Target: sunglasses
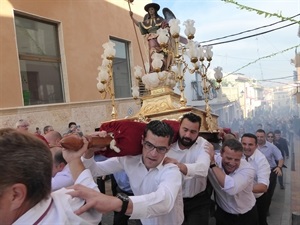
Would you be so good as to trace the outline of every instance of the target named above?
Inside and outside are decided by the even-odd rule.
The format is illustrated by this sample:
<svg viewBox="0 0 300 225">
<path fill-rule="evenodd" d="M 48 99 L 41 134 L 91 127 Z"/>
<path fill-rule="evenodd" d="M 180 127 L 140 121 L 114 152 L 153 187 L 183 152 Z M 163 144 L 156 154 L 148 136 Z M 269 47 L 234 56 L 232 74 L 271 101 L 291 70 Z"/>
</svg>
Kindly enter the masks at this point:
<svg viewBox="0 0 300 225">
<path fill-rule="evenodd" d="M 274 138 L 274 136 L 266 136 L 269 138 Z"/>
</svg>

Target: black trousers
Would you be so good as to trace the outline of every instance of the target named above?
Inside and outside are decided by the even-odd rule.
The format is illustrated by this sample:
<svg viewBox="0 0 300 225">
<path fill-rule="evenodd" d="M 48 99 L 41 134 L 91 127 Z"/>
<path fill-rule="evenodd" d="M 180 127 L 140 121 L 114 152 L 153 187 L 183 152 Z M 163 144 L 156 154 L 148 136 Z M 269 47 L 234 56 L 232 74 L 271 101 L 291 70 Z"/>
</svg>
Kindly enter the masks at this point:
<svg viewBox="0 0 300 225">
<path fill-rule="evenodd" d="M 268 225 L 267 220 L 267 215 L 269 207 L 268 202 L 268 193 L 266 192 L 258 198 L 256 200 L 257 212 L 258 210 L 259 225 Z"/>
<path fill-rule="evenodd" d="M 128 221 L 130 217 L 122 213 L 114 211 L 114 214 L 113 225 L 128 225 Z M 124 193 L 129 196 L 133 196 L 133 193 L 126 192 L 119 188 L 113 175 L 111 175 L 111 184 L 112 192 L 114 196 L 118 193 Z"/>
<path fill-rule="evenodd" d="M 267 211 L 269 211 L 269 207 L 270 207 L 273 195 L 276 187 L 277 179 L 277 174 L 274 172 L 272 171 L 276 168 L 272 168 L 271 170 L 270 177 L 269 182 L 270 180 L 269 186 L 267 192 L 267 199 L 266 197 L 267 205 Z"/>
<path fill-rule="evenodd" d="M 216 225 L 259 225 L 256 204 L 252 209 L 247 212 L 243 214 L 232 214 L 228 213 L 222 209 L 218 206 L 215 215 L 216 221 Z"/>
<path fill-rule="evenodd" d="M 200 225 L 198 224 L 205 225 L 209 225 L 210 209 L 211 200 L 210 195 L 207 191 L 204 191 L 200 193 L 191 198 L 183 198 L 184 208 L 184 220 L 183 225 Z"/>
</svg>

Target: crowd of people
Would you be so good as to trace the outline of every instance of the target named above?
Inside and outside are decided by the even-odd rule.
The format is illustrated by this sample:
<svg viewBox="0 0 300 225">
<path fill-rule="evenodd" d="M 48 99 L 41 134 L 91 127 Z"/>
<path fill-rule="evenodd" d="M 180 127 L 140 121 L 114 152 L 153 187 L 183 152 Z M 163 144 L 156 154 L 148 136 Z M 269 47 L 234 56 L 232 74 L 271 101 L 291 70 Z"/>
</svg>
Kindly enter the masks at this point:
<svg viewBox="0 0 300 225">
<path fill-rule="evenodd" d="M 284 121 L 235 119 L 230 125 L 223 123 L 218 143 L 212 143 L 198 135 L 202 122 L 198 115 L 190 112 L 183 115 L 179 122 L 179 130 L 175 131 L 168 123 L 158 120 L 153 120 L 147 123 L 142 134 L 130 137 L 139 140 L 142 149 L 141 154 L 107 158 L 98 153 L 100 149 L 88 148 L 88 141 L 75 122 L 69 122 L 67 131 L 61 135 L 52 125 L 46 125 L 42 131 L 37 127 L 35 133 L 31 134 L 28 129 L 30 124 L 24 118 L 17 121 L 15 128 L 0 128 L 0 224 L 8 225 L 14 224 L 101 224 L 103 213 L 114 212 L 114 225 L 127 225 L 129 220 L 136 220 L 136 224 L 151 225 L 191 225 L 196 224 L 209 225 L 211 217 L 215 218 L 216 225 L 268 225 L 267 218 L 278 177 L 281 189 L 284 189 L 283 177 L 284 160 L 289 159 L 289 142 L 283 137 L 290 136 L 289 122 Z M 147 13 L 143 22 L 138 22 L 130 12 L 134 24 L 138 25 L 148 42 L 149 60 L 154 52 L 161 51 L 157 43 L 157 30 L 167 25 L 162 17 L 158 16 L 159 5 L 151 3 L 145 6 Z M 84 145 L 77 151 L 66 150 L 59 144 L 63 137 L 74 133 L 81 137 Z M 95 181 L 111 174 L 114 182 L 113 195 L 106 194 Z M 105 131 L 99 131 L 92 134 L 101 136 L 106 135 Z M 168 67 L 166 59 L 164 67 Z M 126 148 L 133 148 L 128 144 Z"/>
<path fill-rule="evenodd" d="M 16 129 L 10 128 L 0 129 L 0 218 L 1 224 L 21 224 L 25 222 L 35 224 L 48 224 L 52 222 L 63 224 L 101 224 L 102 213 L 115 212 L 114 225 L 127 225 L 129 220 L 135 220 L 136 224 L 164 224 L 177 225 L 203 224 L 210 225 L 210 219 L 214 217 L 217 225 L 247 224 L 252 225 L 267 225 L 267 217 L 277 181 L 283 174 L 284 161 L 289 157 L 288 141 L 282 137 L 280 130 L 266 132 L 261 126 L 254 132 L 244 133 L 238 136 L 228 128 L 220 129 L 220 150 L 199 135 L 202 119 L 194 113 L 185 113 L 180 120 L 178 133 L 174 133 L 174 128 L 161 120 L 153 120 L 146 124 L 144 132 L 138 137 L 131 137 L 140 139 L 142 148 L 141 155 L 105 158 L 97 160 L 99 149 L 88 148 L 88 141 L 74 122 L 70 122 L 68 131 L 62 135 L 50 125 L 45 126 L 44 134 L 28 132 L 29 123 L 21 118 L 16 124 Z M 61 147 L 60 141 L 64 136 L 74 133 L 81 137 L 84 144 L 79 151 L 71 151 Z M 101 192 L 95 180 L 106 175 L 113 175 L 115 183 L 114 196 Z M 102 130 L 92 134 L 102 136 L 107 134 Z M 280 187 L 284 189 L 283 179 L 279 179 Z"/>
</svg>

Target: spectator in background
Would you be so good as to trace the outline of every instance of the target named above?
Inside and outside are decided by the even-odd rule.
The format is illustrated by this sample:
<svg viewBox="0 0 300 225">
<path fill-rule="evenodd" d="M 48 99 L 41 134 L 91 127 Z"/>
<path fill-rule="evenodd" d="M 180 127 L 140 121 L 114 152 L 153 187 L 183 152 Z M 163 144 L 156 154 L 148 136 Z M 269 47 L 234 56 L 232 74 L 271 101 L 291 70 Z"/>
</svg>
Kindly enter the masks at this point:
<svg viewBox="0 0 300 225">
<path fill-rule="evenodd" d="M 17 121 L 16 125 L 16 129 L 19 131 L 24 132 L 28 132 L 29 130 L 29 126 L 30 126 L 29 122 L 23 119 L 21 119 Z M 38 138 L 42 140 L 48 145 L 48 143 L 46 139 L 38 132 L 39 128 L 37 127 L 35 132 L 34 135 L 38 137 Z"/>
<path fill-rule="evenodd" d="M 83 136 L 83 134 L 80 129 L 80 125 L 78 125 L 74 122 L 70 122 L 68 125 L 68 130 L 63 136 L 70 134 L 77 134 L 81 136 Z"/>
<path fill-rule="evenodd" d="M 19 131 L 28 131 L 30 124 L 28 123 L 29 122 L 23 119 L 21 119 L 17 121 L 16 125 L 16 129 Z"/>
<path fill-rule="evenodd" d="M 43 128 L 43 130 L 45 136 L 48 132 L 53 131 L 54 131 L 53 127 L 50 125 L 48 125 Z"/>
</svg>

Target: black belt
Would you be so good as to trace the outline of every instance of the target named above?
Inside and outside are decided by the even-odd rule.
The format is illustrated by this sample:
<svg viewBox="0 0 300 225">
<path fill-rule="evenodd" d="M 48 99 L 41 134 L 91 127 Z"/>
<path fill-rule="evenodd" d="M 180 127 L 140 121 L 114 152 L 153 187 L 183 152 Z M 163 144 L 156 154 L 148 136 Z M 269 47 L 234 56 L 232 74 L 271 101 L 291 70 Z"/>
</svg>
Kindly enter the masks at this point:
<svg viewBox="0 0 300 225">
<path fill-rule="evenodd" d="M 239 217 L 244 216 L 250 213 L 254 210 L 255 210 L 256 206 L 257 205 L 252 206 L 254 207 L 252 208 L 248 211 L 242 214 L 235 214 L 229 213 L 224 210 L 219 206 L 217 204 L 217 210 L 219 210 L 228 215 L 235 217 Z"/>
<path fill-rule="evenodd" d="M 207 193 L 205 190 L 201 192 L 192 197 L 185 197 L 182 199 L 187 200 L 192 199 L 200 197 L 207 195 Z"/>
</svg>

